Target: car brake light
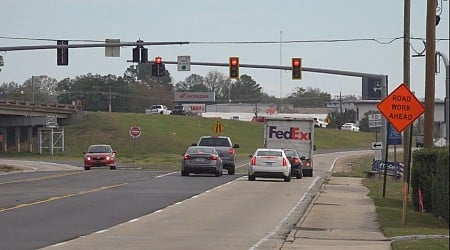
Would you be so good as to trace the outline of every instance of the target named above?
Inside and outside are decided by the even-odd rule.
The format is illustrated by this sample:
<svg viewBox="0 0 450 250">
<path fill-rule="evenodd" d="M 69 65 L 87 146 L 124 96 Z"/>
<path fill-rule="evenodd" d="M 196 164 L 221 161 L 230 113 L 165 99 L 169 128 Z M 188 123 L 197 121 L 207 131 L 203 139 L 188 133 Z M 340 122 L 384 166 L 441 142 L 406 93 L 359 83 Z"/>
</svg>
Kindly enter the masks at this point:
<svg viewBox="0 0 450 250">
<path fill-rule="evenodd" d="M 287 162 L 286 158 L 283 157 L 282 161 L 282 165 L 285 166 L 287 166 Z"/>
<path fill-rule="evenodd" d="M 233 148 L 229 148 L 228 153 L 230 154 L 228 155 L 233 155 L 234 153 L 234 149 Z"/>
<path fill-rule="evenodd" d="M 294 160 L 294 163 L 299 163 L 299 159 L 298 158 L 294 158 L 293 162 Z"/>
<path fill-rule="evenodd" d="M 212 156 L 211 155 L 210 160 L 217 160 L 217 156 Z"/>
<path fill-rule="evenodd" d="M 251 161 L 251 165 L 256 165 L 256 157 L 252 157 Z"/>
<path fill-rule="evenodd" d="M 190 155 L 184 155 L 183 159 L 186 160 L 187 160 L 191 159 Z"/>
</svg>

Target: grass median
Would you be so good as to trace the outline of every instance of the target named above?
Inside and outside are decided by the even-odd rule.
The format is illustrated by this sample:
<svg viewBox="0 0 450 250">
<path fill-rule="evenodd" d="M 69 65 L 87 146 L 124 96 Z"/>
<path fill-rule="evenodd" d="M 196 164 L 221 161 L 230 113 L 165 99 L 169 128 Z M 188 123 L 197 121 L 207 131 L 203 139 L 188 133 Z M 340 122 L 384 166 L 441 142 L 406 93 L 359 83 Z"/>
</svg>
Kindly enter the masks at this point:
<svg viewBox="0 0 450 250">
<path fill-rule="evenodd" d="M 337 165 L 344 166 L 336 169 L 332 176 L 341 177 L 358 177 L 363 178 L 363 183 L 370 191 L 369 196 L 374 200 L 381 228 L 386 237 L 390 237 L 414 235 L 449 235 L 449 229 L 448 224 L 444 221 L 434 217 L 431 213 L 422 213 L 413 210 L 411 194 L 409 196 L 409 202 L 407 210 L 406 225 L 402 223 L 403 203 L 403 199 L 402 190 L 403 180 L 387 176 L 386 180 L 385 197 L 383 197 L 384 175 L 375 175 L 370 178 L 366 177 L 365 171 L 369 171 L 373 157 L 372 155 L 363 155 L 361 156 L 353 156 L 350 158 L 340 158 Z M 444 239 L 403 240 L 392 242 L 392 249 L 396 250 L 405 249 L 438 249 L 449 249 L 449 238 Z M 400 155 L 397 159 L 402 159 Z"/>
</svg>

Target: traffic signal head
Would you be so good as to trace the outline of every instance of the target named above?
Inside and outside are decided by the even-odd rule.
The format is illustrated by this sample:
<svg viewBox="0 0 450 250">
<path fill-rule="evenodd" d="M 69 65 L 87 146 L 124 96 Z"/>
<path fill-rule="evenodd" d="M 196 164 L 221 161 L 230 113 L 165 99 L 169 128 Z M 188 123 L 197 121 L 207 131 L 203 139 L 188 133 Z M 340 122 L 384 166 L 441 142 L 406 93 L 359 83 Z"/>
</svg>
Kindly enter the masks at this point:
<svg viewBox="0 0 450 250">
<path fill-rule="evenodd" d="M 140 60 L 141 58 L 140 62 L 143 63 L 148 63 L 148 49 L 146 48 L 141 48 L 141 56 Z"/>
<path fill-rule="evenodd" d="M 301 58 L 292 58 L 292 79 L 297 80 L 301 80 L 302 78 L 302 67 Z"/>
<path fill-rule="evenodd" d="M 238 79 L 239 77 L 239 57 L 230 57 L 229 60 L 229 78 L 232 79 Z"/>
<path fill-rule="evenodd" d="M 156 57 L 154 63 L 152 65 L 152 76 L 158 76 L 156 77 L 164 76 L 165 74 L 165 66 L 162 62 L 162 58 L 160 57 Z"/>
<path fill-rule="evenodd" d="M 132 61 L 134 62 L 138 62 L 136 63 L 140 62 L 140 51 L 139 47 L 134 47 L 132 53 L 133 51 L 132 58 L 133 56 Z"/>
</svg>

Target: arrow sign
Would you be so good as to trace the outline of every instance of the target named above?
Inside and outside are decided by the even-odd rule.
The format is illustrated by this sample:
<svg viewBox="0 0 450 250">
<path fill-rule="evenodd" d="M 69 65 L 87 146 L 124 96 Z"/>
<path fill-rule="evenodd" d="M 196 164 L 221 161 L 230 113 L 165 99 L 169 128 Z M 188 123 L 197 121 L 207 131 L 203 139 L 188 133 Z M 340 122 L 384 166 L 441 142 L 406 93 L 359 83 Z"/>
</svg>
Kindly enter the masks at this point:
<svg viewBox="0 0 450 250">
<path fill-rule="evenodd" d="M 371 145 L 373 150 L 377 150 L 382 148 L 382 142 L 372 142 L 372 143 Z"/>
</svg>

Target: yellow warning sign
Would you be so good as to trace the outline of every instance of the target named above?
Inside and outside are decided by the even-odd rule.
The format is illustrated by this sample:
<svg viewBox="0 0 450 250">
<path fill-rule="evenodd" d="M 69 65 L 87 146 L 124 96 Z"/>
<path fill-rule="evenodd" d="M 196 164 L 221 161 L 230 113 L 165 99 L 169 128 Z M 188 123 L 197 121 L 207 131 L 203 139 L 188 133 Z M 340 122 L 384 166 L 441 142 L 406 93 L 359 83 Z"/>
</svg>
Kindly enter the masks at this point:
<svg viewBox="0 0 450 250">
<path fill-rule="evenodd" d="M 211 126 L 211 130 L 215 133 L 218 134 L 222 133 L 225 127 L 224 126 L 220 121 L 220 119 L 217 119 L 216 123 L 215 123 Z"/>
</svg>

